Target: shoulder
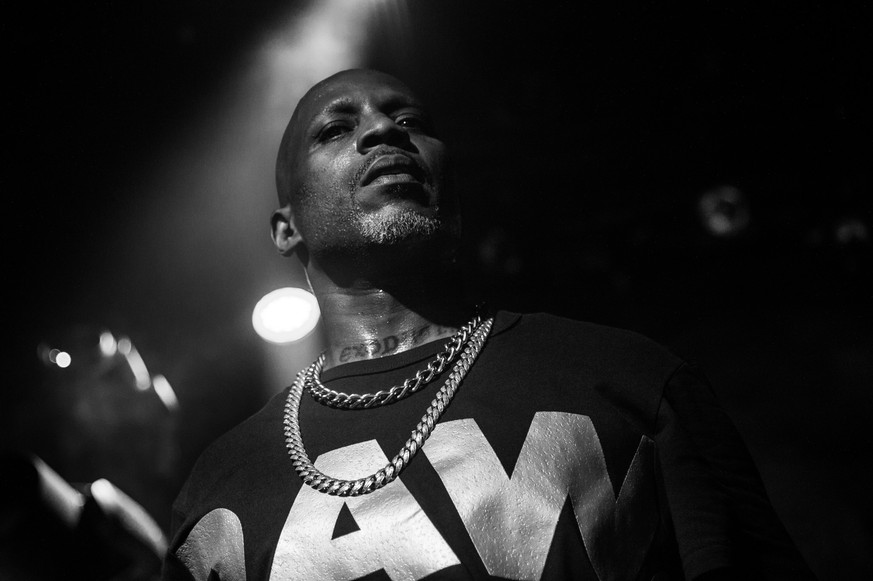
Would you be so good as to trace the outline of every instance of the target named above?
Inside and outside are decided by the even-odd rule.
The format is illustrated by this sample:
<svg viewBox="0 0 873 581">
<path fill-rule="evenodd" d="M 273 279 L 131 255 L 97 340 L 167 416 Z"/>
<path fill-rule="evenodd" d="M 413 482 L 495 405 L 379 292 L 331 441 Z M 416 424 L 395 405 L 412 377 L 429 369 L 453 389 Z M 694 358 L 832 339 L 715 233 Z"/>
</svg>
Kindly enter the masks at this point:
<svg viewBox="0 0 873 581">
<path fill-rule="evenodd" d="M 192 547 L 204 547 L 217 543 L 228 550 L 242 552 L 242 530 L 258 538 L 266 531 L 280 530 L 295 490 L 299 485 L 285 450 L 282 417 L 285 392 L 275 395 L 258 411 L 216 439 L 202 451 L 172 505 L 170 532 L 171 540 L 166 567 L 179 567 L 177 551 L 188 542 L 190 536 L 197 528 Z M 252 546 L 261 547 L 256 540 Z"/>
<path fill-rule="evenodd" d="M 239 474 L 263 464 L 274 456 L 284 454 L 284 437 L 282 431 L 282 416 L 286 389 L 275 395 L 257 412 L 212 441 L 200 454 L 189 473 L 187 480 L 176 500 L 176 504 L 180 506 L 196 504 L 200 499 L 214 495 L 220 489 L 224 488 Z"/>
<path fill-rule="evenodd" d="M 534 352 L 562 356 L 582 365 L 597 369 L 639 371 L 645 373 L 670 373 L 682 364 L 683 360 L 664 345 L 636 331 L 578 320 L 543 312 L 521 314 L 502 311 L 497 314 L 497 323 L 502 323 L 502 328 L 511 342 L 524 345 Z"/>
<path fill-rule="evenodd" d="M 255 413 L 219 437 L 204 451 L 203 460 L 212 459 L 232 460 L 247 453 L 248 448 L 260 447 L 264 440 L 273 440 L 276 419 L 281 417 L 284 409 L 284 405 L 287 389 L 274 395 Z"/>
<path fill-rule="evenodd" d="M 534 375 L 541 390 L 548 389 L 571 401 L 595 402 L 619 413 L 644 433 L 652 432 L 657 413 L 667 387 L 677 375 L 683 375 L 688 363 L 663 344 L 635 331 L 578 320 L 547 313 L 515 313 L 499 312 L 495 324 L 497 330 L 486 349 L 493 349 L 490 357 L 497 361 L 495 367 L 505 367 L 504 376 L 528 378 Z"/>
</svg>

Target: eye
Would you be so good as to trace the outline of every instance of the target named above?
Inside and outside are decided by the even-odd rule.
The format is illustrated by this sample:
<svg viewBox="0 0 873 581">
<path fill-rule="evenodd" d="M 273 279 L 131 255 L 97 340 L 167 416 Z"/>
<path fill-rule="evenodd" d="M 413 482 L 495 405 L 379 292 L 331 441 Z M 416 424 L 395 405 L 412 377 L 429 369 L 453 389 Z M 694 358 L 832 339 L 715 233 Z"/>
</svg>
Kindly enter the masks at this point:
<svg viewBox="0 0 873 581">
<path fill-rule="evenodd" d="M 409 129 L 427 130 L 427 126 L 425 121 L 420 114 L 404 113 L 395 117 L 395 122 L 398 126 Z"/>
<path fill-rule="evenodd" d="M 349 123 L 345 121 L 334 121 L 325 125 L 318 134 L 317 139 L 321 142 L 326 142 L 337 138 L 352 130 Z"/>
</svg>

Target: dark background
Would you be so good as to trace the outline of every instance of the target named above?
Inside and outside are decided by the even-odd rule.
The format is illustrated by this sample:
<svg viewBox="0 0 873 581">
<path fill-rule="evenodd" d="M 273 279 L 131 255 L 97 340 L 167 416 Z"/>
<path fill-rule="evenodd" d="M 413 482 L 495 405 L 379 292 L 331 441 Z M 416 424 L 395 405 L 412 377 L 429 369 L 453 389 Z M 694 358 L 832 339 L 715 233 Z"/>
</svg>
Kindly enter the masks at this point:
<svg viewBox="0 0 873 581">
<path fill-rule="evenodd" d="M 543 310 L 640 331 L 703 365 L 757 460 L 776 507 L 811 566 L 824 579 L 870 578 L 873 548 L 869 419 L 873 410 L 873 327 L 871 323 L 871 106 L 871 8 L 865 3 L 641 2 L 444 2 L 384 2 L 396 10 L 375 12 L 358 61 L 402 75 L 425 97 L 455 153 L 465 207 L 470 294 L 514 310 Z M 7 359 L 0 403 L 4 447 L 34 451 L 72 483 L 107 477 L 145 506 L 162 526 L 169 526 L 169 505 L 195 457 L 209 441 L 251 413 L 283 386 L 263 370 L 277 356 L 307 363 L 317 341 L 267 352 L 248 320 L 256 298 L 280 284 L 302 285 L 297 266 L 275 256 L 266 233 L 273 192 L 268 186 L 277 142 L 230 123 L 223 93 L 258 95 L 258 75 L 238 75 L 256 58 L 259 40 L 305 13 L 314 3 L 170 1 L 16 6 L 4 20 L 6 141 L 4 253 Z M 101 328 L 131 337 L 152 369 L 170 379 L 181 405 L 169 412 L 151 392 L 135 392 L 123 370 L 88 358 Z M 741 193 L 738 205 L 724 200 L 717 211 L 734 227 L 728 236 L 709 231 L 697 205 L 705 193 L 721 186 Z M 85 352 L 84 364 L 59 371 L 39 357 L 40 344 Z M 244 151 L 253 142 L 268 153 L 236 173 L 232 144 Z M 200 180 L 213 166 L 240 180 L 220 187 Z M 247 215 L 235 204 L 262 205 Z"/>
</svg>

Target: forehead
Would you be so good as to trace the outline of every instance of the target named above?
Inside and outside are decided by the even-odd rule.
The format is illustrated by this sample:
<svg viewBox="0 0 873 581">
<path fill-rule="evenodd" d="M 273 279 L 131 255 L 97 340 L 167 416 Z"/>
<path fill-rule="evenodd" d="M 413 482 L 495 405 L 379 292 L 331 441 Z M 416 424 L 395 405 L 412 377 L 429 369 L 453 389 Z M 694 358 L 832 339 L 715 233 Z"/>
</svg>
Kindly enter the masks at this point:
<svg viewBox="0 0 873 581">
<path fill-rule="evenodd" d="M 347 112 L 356 111 L 366 107 L 381 109 L 405 106 L 421 107 L 421 104 L 410 89 L 394 77 L 373 71 L 355 71 L 340 73 L 323 81 L 312 88 L 301 100 L 297 110 L 299 120 L 304 126 L 317 117 L 334 112 Z"/>
</svg>

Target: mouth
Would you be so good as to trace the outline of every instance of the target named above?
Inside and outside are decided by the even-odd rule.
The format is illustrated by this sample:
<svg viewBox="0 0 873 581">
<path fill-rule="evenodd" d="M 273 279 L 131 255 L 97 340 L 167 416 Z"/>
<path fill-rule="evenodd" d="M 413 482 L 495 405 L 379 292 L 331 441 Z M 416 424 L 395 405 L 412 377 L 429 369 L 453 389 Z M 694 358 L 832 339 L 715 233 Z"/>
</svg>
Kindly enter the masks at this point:
<svg viewBox="0 0 873 581">
<path fill-rule="evenodd" d="M 407 182 L 424 183 L 424 172 L 414 160 L 402 154 L 387 154 L 378 157 L 373 161 L 363 174 L 361 181 L 361 186 L 401 183 Z"/>
</svg>

